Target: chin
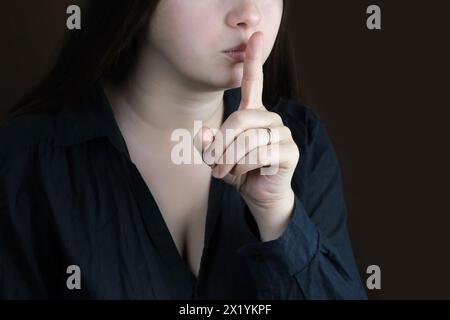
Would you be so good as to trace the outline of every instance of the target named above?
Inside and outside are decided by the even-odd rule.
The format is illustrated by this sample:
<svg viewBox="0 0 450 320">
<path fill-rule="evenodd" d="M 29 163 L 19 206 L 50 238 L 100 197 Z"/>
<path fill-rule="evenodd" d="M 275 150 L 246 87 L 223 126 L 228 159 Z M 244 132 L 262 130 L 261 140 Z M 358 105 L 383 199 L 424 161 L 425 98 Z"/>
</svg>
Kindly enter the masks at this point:
<svg viewBox="0 0 450 320">
<path fill-rule="evenodd" d="M 224 90 L 241 87 L 242 81 L 243 70 L 242 67 L 238 68 L 234 67 L 233 69 L 228 68 L 220 73 L 221 74 L 220 78 L 212 79 L 210 79 L 209 83 L 213 88 Z"/>
<path fill-rule="evenodd" d="M 230 88 L 232 88 L 241 87 L 242 83 L 242 79 L 243 73 L 242 67 L 240 68 L 234 68 L 229 77 L 228 86 Z"/>
</svg>

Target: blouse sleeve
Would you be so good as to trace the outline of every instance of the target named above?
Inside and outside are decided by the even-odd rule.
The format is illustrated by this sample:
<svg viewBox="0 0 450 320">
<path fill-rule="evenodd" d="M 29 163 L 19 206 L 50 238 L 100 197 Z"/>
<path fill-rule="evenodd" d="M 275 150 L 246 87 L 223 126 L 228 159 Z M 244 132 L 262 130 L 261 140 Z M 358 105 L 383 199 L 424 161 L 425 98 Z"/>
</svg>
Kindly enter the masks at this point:
<svg viewBox="0 0 450 320">
<path fill-rule="evenodd" d="M 292 218 L 280 238 L 265 242 L 248 243 L 239 248 L 238 252 L 249 269 L 256 287 L 258 299 L 367 299 L 354 259 L 346 225 L 346 207 L 343 195 L 340 169 L 335 152 L 325 128 L 313 112 L 313 116 L 307 125 L 302 125 L 297 121 L 288 123 L 300 151 L 300 160 L 293 178 L 292 184 L 295 195 L 295 203 Z"/>
</svg>

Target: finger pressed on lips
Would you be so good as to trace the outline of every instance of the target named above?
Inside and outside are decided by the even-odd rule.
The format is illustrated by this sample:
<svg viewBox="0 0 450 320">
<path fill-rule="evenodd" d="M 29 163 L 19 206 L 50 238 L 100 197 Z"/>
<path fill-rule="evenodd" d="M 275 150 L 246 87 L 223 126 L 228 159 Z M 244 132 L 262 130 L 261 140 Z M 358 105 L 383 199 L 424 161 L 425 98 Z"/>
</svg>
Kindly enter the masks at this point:
<svg viewBox="0 0 450 320">
<path fill-rule="evenodd" d="M 228 145 L 231 144 L 232 140 L 245 130 L 252 128 L 276 127 L 279 123 L 279 117 L 273 118 L 272 113 L 268 113 L 262 102 L 263 86 L 263 33 L 259 31 L 252 34 L 247 44 L 245 54 L 241 87 L 241 101 L 237 112 L 233 113 L 224 123 L 219 131 L 225 139 L 224 144 L 220 150 L 216 150 L 220 139 L 215 139 L 203 152 L 203 159 L 206 164 L 213 166 L 216 159 L 221 156 Z M 240 116 L 239 121 L 235 121 L 236 113 L 240 110 L 250 111 L 252 109 L 257 109 L 252 112 L 261 112 L 261 114 L 247 115 L 247 117 Z M 233 139 L 227 138 L 226 129 L 234 129 Z"/>
</svg>

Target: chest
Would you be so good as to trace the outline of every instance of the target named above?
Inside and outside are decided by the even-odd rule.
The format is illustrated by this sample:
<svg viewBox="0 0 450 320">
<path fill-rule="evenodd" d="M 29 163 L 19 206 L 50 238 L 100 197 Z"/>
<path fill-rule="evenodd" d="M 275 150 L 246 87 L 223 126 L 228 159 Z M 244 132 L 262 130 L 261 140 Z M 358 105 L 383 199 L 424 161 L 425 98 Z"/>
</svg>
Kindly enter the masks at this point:
<svg viewBox="0 0 450 320">
<path fill-rule="evenodd" d="M 176 165 L 169 161 L 139 154 L 135 154 L 133 161 L 138 169 L 157 205 L 163 218 L 172 239 L 180 256 L 185 262 L 194 274 L 198 275 L 204 245 L 206 218 L 208 207 L 208 200 L 211 178 L 210 169 L 205 165 Z"/>
</svg>

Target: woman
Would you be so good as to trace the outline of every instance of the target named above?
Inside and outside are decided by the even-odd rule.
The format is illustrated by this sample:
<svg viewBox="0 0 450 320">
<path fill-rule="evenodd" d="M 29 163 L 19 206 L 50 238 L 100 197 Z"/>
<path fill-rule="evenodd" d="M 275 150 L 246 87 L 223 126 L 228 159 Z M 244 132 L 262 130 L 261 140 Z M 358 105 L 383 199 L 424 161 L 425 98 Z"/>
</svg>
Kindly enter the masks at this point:
<svg viewBox="0 0 450 320">
<path fill-rule="evenodd" d="M 327 133 L 314 111 L 296 102 L 296 84 L 289 61 L 285 15 L 288 3 L 282 0 L 128 1 L 93 1 L 80 32 L 72 34 L 48 78 L 15 107 L 8 122 L 1 128 L 0 175 L 0 296 L 8 298 L 170 299 L 343 299 L 365 298 L 353 257 L 346 227 L 346 209 L 342 193 L 339 166 Z M 174 137 L 179 130 L 194 138 L 181 150 L 184 156 L 191 146 L 203 161 L 179 164 L 175 159 L 179 145 Z"/>
</svg>

